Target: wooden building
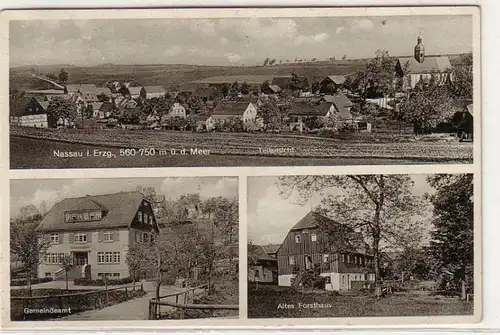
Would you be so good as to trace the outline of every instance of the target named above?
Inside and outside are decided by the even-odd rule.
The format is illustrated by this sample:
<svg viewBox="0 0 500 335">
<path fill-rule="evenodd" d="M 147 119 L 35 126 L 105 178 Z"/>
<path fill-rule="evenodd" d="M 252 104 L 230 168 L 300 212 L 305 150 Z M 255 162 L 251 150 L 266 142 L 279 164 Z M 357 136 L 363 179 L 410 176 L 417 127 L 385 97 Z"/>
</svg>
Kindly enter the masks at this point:
<svg viewBox="0 0 500 335">
<path fill-rule="evenodd" d="M 301 284 L 302 277 L 306 271 L 315 271 L 326 280 L 325 289 L 338 291 L 343 290 L 349 290 L 353 288 L 353 282 L 375 281 L 375 276 L 372 264 L 373 260 L 370 249 L 361 236 L 350 228 L 331 219 L 314 212 L 310 212 L 291 228 L 277 252 L 278 268 L 278 282 L 280 286 L 297 286 Z M 319 228 L 327 224 L 335 233 L 328 236 Z"/>
</svg>

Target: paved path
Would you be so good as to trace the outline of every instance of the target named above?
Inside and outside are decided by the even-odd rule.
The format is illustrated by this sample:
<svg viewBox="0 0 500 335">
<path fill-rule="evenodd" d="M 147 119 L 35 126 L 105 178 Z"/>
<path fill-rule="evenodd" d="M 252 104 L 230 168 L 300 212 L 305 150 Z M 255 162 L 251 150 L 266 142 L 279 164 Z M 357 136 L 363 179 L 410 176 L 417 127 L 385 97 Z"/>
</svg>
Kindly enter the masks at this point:
<svg viewBox="0 0 500 335">
<path fill-rule="evenodd" d="M 63 321 L 70 320 L 86 320 L 90 321 L 97 320 L 148 320 L 149 302 L 150 299 L 154 298 L 155 292 L 155 283 L 151 282 L 144 282 L 144 289 L 147 293 L 144 296 L 101 309 L 82 312 L 58 319 Z M 180 288 L 173 286 L 161 286 L 160 296 L 185 291 L 187 288 Z M 160 311 L 164 312 L 169 309 L 173 310 L 173 307 L 162 306 Z M 195 292 L 196 295 L 200 294 L 204 291 L 200 289 Z M 174 302 L 176 298 L 172 297 L 170 301 Z"/>
</svg>

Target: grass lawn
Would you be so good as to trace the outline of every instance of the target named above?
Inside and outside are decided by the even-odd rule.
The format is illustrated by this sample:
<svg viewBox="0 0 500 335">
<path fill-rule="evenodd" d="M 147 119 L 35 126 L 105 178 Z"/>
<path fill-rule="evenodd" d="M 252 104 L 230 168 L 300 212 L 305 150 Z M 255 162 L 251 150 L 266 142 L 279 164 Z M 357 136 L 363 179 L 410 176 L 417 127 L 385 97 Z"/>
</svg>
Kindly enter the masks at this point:
<svg viewBox="0 0 500 335">
<path fill-rule="evenodd" d="M 188 166 L 241 166 L 322 165 L 327 166 L 340 165 L 388 164 L 459 163 L 472 163 L 472 143 L 411 142 L 377 143 L 368 143 L 309 137 L 289 137 L 272 134 L 224 133 L 206 133 L 151 131 L 133 131 L 117 129 L 96 131 L 53 129 L 35 129 L 11 127 L 10 151 L 11 169 L 34 168 L 149 167 Z M 134 156 L 119 156 L 119 148 L 156 149 L 156 156 L 142 156 L 138 153 Z M 84 157 L 68 158 L 56 157 L 53 150 L 81 152 Z M 108 150 L 115 154 L 112 158 L 92 155 L 94 149 Z M 260 149 L 288 149 L 284 154 L 266 155 Z M 191 149 L 210 149 L 209 155 L 190 154 Z M 171 149 L 176 149 L 177 155 L 171 155 Z M 186 154 L 182 154 L 181 149 L 186 149 Z"/>
<path fill-rule="evenodd" d="M 343 317 L 397 316 L 422 316 L 445 315 L 473 315 L 473 304 L 461 301 L 455 298 L 406 293 L 399 293 L 378 299 L 370 295 L 358 294 L 334 295 L 329 292 L 320 291 L 316 292 L 302 292 L 287 288 L 265 286 L 258 289 L 249 288 L 248 297 L 248 318 L 286 318 Z M 295 308 L 279 308 L 281 304 L 293 305 Z M 316 303 L 316 307 L 310 305 Z"/>
</svg>

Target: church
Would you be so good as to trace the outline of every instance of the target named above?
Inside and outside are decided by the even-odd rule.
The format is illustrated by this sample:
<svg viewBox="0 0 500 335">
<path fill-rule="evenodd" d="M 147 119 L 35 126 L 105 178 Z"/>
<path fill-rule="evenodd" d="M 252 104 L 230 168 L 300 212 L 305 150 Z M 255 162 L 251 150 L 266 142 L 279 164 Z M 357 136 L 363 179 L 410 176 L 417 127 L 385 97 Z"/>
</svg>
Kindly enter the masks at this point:
<svg viewBox="0 0 500 335">
<path fill-rule="evenodd" d="M 448 78 L 452 68 L 448 56 L 425 56 L 425 48 L 422 41 L 422 37 L 418 35 L 417 44 L 414 49 L 414 53 L 413 57 L 401 57 L 397 59 L 396 70 L 398 77 L 402 78 L 402 86 L 403 90 L 413 89 L 420 80 L 430 80 L 433 75 L 440 84 L 444 84 Z"/>
</svg>

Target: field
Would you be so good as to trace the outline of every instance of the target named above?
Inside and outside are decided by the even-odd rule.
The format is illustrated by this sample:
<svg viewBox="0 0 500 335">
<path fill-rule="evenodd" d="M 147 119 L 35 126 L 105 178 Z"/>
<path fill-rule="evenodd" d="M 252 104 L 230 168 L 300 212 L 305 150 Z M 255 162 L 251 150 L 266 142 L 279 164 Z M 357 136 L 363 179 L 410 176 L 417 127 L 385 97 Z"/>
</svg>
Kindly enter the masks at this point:
<svg viewBox="0 0 500 335">
<path fill-rule="evenodd" d="M 215 76 L 238 75 L 289 75 L 293 72 L 306 76 L 311 80 L 320 80 L 330 74 L 345 74 L 355 72 L 364 66 L 364 61 L 337 61 L 332 63 L 290 64 L 264 67 L 260 66 L 237 67 L 233 66 L 172 65 L 117 65 L 109 64 L 91 67 L 46 66 L 36 68 L 38 72 L 59 74 L 61 67 L 65 67 L 69 75 L 68 83 L 93 83 L 97 85 L 102 85 L 107 81 L 133 82 L 139 85 L 162 85 L 168 90 L 176 90 L 180 87 L 193 81 Z M 31 67 L 22 67 L 10 69 L 10 88 L 19 90 L 47 88 L 45 83 L 30 76 Z"/>
<path fill-rule="evenodd" d="M 302 292 L 289 288 L 284 288 L 273 286 L 262 286 L 258 289 L 249 287 L 248 300 L 248 318 L 286 318 L 343 317 L 395 316 L 397 316 L 465 315 L 473 315 L 473 303 L 460 301 L 456 298 L 435 296 L 425 294 L 399 293 L 377 300 L 374 296 L 361 294 L 337 295 L 322 291 L 316 292 Z M 293 304 L 295 308 L 278 308 L 279 304 Z M 317 307 L 310 308 L 310 304 L 315 303 Z"/>
<path fill-rule="evenodd" d="M 472 159 L 472 143 L 446 142 L 401 142 L 377 143 L 330 139 L 315 137 L 287 136 L 272 134 L 226 133 L 201 133 L 166 131 L 135 131 L 116 129 L 91 131 L 71 129 L 39 129 L 11 127 L 11 168 L 58 168 L 113 167 L 194 166 L 268 166 L 291 165 L 317 165 L 439 163 L 470 163 Z M 81 153 L 83 157 L 64 158 L 54 156 L 55 149 L 64 152 Z M 94 155 L 94 148 L 111 152 L 110 157 Z M 133 148 L 137 151 L 120 156 L 120 148 Z M 148 155 L 138 149 L 154 149 L 154 155 Z M 195 152 L 191 149 L 205 150 Z M 269 149 L 281 151 L 270 152 Z"/>
</svg>

